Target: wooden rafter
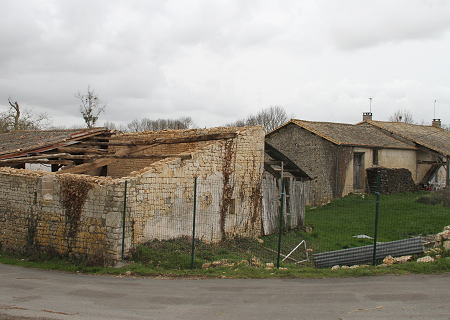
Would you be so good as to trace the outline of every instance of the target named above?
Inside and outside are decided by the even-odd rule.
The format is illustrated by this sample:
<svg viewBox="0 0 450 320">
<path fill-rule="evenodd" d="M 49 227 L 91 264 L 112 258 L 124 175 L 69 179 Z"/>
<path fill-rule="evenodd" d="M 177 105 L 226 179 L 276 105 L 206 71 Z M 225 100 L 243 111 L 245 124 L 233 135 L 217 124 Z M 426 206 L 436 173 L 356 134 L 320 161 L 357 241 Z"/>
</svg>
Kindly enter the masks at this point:
<svg viewBox="0 0 450 320">
<path fill-rule="evenodd" d="M 228 139 L 235 138 L 237 135 L 237 133 L 221 133 L 217 134 L 213 134 L 198 136 L 179 138 L 163 138 L 147 139 L 127 137 L 128 136 L 120 137 L 111 137 L 110 140 L 121 140 L 126 142 L 112 142 L 92 141 L 88 141 L 80 142 L 81 145 L 90 145 L 97 146 L 95 145 L 116 146 L 138 146 L 158 144 L 173 144 L 195 142 Z M 97 136 L 96 138 L 90 140 L 97 140 Z"/>
<path fill-rule="evenodd" d="M 86 153 L 101 154 L 105 154 L 109 151 L 106 149 L 100 149 L 92 148 L 84 147 L 86 148 L 80 147 L 62 147 L 57 149 L 59 152 L 74 153 Z"/>
</svg>

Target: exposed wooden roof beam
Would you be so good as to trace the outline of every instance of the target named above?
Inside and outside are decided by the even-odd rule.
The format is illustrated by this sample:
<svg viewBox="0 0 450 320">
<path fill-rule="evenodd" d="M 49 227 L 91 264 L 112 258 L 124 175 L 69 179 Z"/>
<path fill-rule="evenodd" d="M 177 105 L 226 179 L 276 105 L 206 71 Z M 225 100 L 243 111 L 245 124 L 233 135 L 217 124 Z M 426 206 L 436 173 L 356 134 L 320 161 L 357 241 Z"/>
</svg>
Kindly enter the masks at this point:
<svg viewBox="0 0 450 320">
<path fill-rule="evenodd" d="M 74 153 L 88 153 L 101 154 L 105 154 L 109 151 L 106 149 L 100 149 L 85 147 L 86 148 L 80 147 L 63 147 L 56 149 L 61 152 Z"/>
<path fill-rule="evenodd" d="M 114 153 L 113 157 L 105 158 L 98 159 L 92 162 L 79 165 L 69 168 L 64 168 L 57 173 L 83 173 L 90 170 L 107 165 L 116 161 L 121 157 L 144 150 L 157 145 L 164 144 L 184 143 L 188 142 L 216 140 L 236 138 L 237 133 L 221 133 L 219 134 L 215 134 L 192 137 L 181 138 L 167 139 L 160 138 L 152 140 L 143 140 L 135 141 L 130 144 L 125 148 L 121 149 Z M 80 144 L 84 144 L 83 142 Z"/>
<path fill-rule="evenodd" d="M 198 136 L 179 138 L 166 138 L 144 139 L 141 137 L 135 137 L 137 138 L 129 137 L 110 137 L 115 139 L 110 140 L 121 140 L 127 142 L 107 142 L 87 141 L 79 143 L 82 145 L 97 145 L 120 146 L 137 146 L 142 145 L 165 144 L 173 144 L 194 142 L 215 140 L 230 139 L 235 138 L 238 134 L 233 132 L 234 133 L 225 133 L 213 134 Z"/>
<path fill-rule="evenodd" d="M 281 178 L 281 174 L 273 169 L 269 164 L 265 163 L 264 164 L 264 169 L 277 179 Z"/>
</svg>

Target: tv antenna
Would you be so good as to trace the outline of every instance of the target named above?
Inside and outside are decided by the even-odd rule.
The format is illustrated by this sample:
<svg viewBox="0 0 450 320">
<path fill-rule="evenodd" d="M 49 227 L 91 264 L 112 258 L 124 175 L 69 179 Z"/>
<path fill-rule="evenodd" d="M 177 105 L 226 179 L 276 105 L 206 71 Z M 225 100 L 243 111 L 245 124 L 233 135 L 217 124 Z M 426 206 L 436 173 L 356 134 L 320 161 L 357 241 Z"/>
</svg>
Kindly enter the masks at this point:
<svg viewBox="0 0 450 320">
<path fill-rule="evenodd" d="M 434 119 L 436 119 L 435 112 L 436 100 L 434 100 Z"/>
</svg>

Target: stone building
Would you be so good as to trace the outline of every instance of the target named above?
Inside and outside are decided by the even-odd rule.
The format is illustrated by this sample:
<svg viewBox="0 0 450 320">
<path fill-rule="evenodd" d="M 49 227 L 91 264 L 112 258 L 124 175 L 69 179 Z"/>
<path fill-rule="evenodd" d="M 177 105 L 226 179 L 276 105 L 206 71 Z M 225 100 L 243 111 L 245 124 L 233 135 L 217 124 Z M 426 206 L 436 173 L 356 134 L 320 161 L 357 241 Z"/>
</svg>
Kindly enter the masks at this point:
<svg viewBox="0 0 450 320">
<path fill-rule="evenodd" d="M 170 130 L 122 134 L 102 128 L 75 130 L 64 130 L 17 132 L 0 135 L 0 244 L 2 248 L 20 251 L 41 248 L 88 256 L 101 254 L 115 260 L 120 256 L 124 231 L 125 252 L 138 244 L 154 239 L 167 239 L 191 235 L 193 227 L 192 214 L 195 202 L 197 207 L 196 238 L 209 242 L 216 242 L 231 236 L 257 237 L 264 233 L 264 214 L 262 199 L 263 173 L 265 168 L 276 174 L 276 166 L 287 159 L 277 159 L 277 154 L 272 152 L 273 157 L 265 161 L 264 130 L 260 125 L 255 127 Z M 285 171 L 290 171 L 301 180 L 308 177 L 291 163 Z M 22 169 L 36 163 L 47 165 L 50 172 Z M 304 207 L 298 209 L 298 214 L 304 213 Z M 125 220 L 125 229 L 121 227 Z"/>
<path fill-rule="evenodd" d="M 401 141 L 383 133 L 374 126 L 370 125 L 355 125 L 339 123 L 305 121 L 294 119 L 266 134 L 266 140 L 287 156 L 306 172 L 313 180 L 307 183 L 306 201 L 312 205 L 320 205 L 353 192 L 364 192 L 367 185 L 365 169 L 374 166 L 382 166 L 392 168 L 407 168 L 416 173 L 416 155 L 418 151 L 417 147 L 408 143 Z"/>
<path fill-rule="evenodd" d="M 442 129 L 440 119 L 434 119 L 431 126 L 403 123 L 405 122 L 391 122 L 373 121 L 370 116 L 364 121 L 356 125 L 361 126 L 371 126 L 378 129 L 382 133 L 405 143 L 417 149 L 416 150 L 414 157 L 407 162 L 403 162 L 401 167 L 409 169 L 415 182 L 422 186 L 427 186 L 432 190 L 437 190 L 449 185 L 449 177 L 450 135 L 450 131 Z"/>
</svg>

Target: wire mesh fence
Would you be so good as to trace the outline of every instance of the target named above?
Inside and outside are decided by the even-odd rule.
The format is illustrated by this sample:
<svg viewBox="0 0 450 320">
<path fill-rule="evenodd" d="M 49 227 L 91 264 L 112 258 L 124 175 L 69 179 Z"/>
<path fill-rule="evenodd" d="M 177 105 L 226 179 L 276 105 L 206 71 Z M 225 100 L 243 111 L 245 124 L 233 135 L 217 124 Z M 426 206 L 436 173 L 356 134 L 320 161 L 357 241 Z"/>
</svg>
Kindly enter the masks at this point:
<svg viewBox="0 0 450 320">
<path fill-rule="evenodd" d="M 340 199 L 337 199 L 322 207 L 308 207 L 306 213 L 306 227 L 305 238 L 308 239 L 315 252 L 324 252 L 373 244 L 376 230 L 378 242 L 388 242 L 417 236 L 426 237 L 442 231 L 444 227 L 450 224 L 450 207 L 444 204 L 448 191 L 442 191 L 433 193 L 425 191 L 417 192 L 407 192 L 395 194 L 380 194 L 378 209 L 378 224 L 376 225 L 377 194 L 350 194 Z"/>
<path fill-rule="evenodd" d="M 168 268 L 184 268 L 235 263 L 258 265 L 271 263 L 275 265 L 288 264 L 292 267 L 312 263 L 312 254 L 369 246 L 369 251 L 376 249 L 376 244 L 390 244 L 394 241 L 419 237 L 423 243 L 433 243 L 435 234 L 442 231 L 444 227 L 450 225 L 450 192 L 446 190 L 436 192 L 422 191 L 391 194 L 386 190 L 367 192 L 351 193 L 340 199 L 335 199 L 326 205 L 312 207 L 304 204 L 306 188 L 301 189 L 303 194 L 288 195 L 279 181 L 272 184 L 262 183 L 258 181 L 241 181 L 200 178 L 196 180 L 170 179 L 163 181 L 152 181 L 147 184 L 131 185 L 127 196 L 126 237 L 131 238 L 131 243 L 135 248 L 132 258 L 157 266 Z M 285 204 L 302 202 L 295 213 Z M 405 244 L 399 241 L 392 250 L 400 252 Z M 264 233 L 264 225 L 272 225 L 271 232 Z M 347 255 L 359 255 L 348 251 Z"/>
</svg>

